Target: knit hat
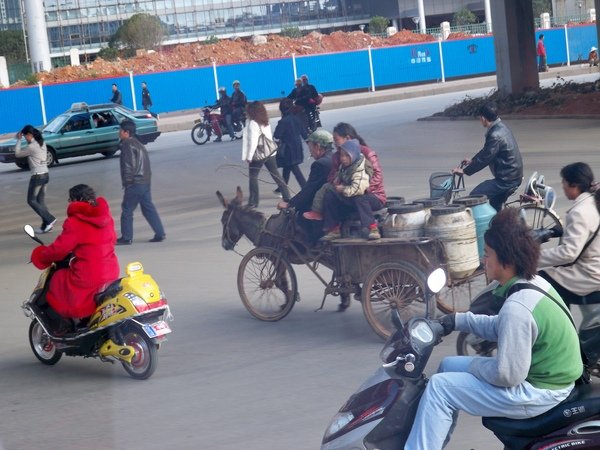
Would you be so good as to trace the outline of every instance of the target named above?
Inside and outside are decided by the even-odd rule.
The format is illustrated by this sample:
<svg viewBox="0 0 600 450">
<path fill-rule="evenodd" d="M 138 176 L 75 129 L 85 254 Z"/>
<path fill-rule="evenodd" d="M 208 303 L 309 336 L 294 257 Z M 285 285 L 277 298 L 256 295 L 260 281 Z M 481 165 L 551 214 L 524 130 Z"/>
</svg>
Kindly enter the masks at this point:
<svg viewBox="0 0 600 450">
<path fill-rule="evenodd" d="M 328 131 L 324 129 L 320 128 L 310 134 L 307 138 L 307 142 L 312 142 L 318 144 L 322 147 L 326 148 L 331 146 L 333 143 L 333 138 L 332 134 Z"/>
<path fill-rule="evenodd" d="M 349 155 L 352 163 L 358 159 L 361 154 L 361 150 L 359 142 L 357 139 L 349 139 L 343 143 L 340 147 Z"/>
</svg>

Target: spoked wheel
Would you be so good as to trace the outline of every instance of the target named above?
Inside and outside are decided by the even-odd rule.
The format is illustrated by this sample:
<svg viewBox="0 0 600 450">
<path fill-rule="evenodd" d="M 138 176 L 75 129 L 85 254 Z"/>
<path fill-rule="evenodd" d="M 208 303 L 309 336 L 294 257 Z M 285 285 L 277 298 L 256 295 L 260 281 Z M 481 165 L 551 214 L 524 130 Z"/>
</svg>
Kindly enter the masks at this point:
<svg viewBox="0 0 600 450">
<path fill-rule="evenodd" d="M 122 362 L 124 368 L 130 376 L 136 379 L 146 379 L 150 377 L 156 369 L 157 363 L 157 346 L 147 335 L 147 334 L 136 325 L 127 329 L 123 337 L 123 344 L 131 346 L 135 349 L 135 353 L 130 363 Z"/>
<path fill-rule="evenodd" d="M 192 128 L 191 134 L 192 140 L 198 145 L 203 145 L 209 140 L 210 136 L 208 129 L 204 123 L 199 123 Z"/>
<path fill-rule="evenodd" d="M 534 204 L 526 204 L 519 207 L 526 222 L 530 228 L 535 230 L 546 229 L 550 229 L 554 227 L 560 227 L 562 230 L 562 224 L 560 218 L 552 211 L 542 206 Z"/>
<path fill-rule="evenodd" d="M 466 332 L 460 332 L 457 338 L 456 347 L 458 356 L 494 356 L 496 352 L 497 346 L 496 342 L 487 341 L 482 338 Z"/>
<path fill-rule="evenodd" d="M 265 321 L 277 321 L 285 317 L 292 309 L 297 298 L 297 283 L 295 273 L 291 265 L 280 253 L 272 249 L 258 247 L 247 253 L 242 260 L 239 267 L 237 281 L 239 294 L 244 305 L 253 317 Z"/>
<path fill-rule="evenodd" d="M 435 306 L 433 296 L 427 296 L 425 290 L 425 275 L 413 265 L 403 262 L 381 264 L 373 269 L 367 276 L 362 289 L 362 306 L 366 319 L 375 332 L 383 338 L 389 337 L 396 329 L 392 322 L 391 314 L 394 309 L 398 309 L 403 322 L 415 316 L 426 317 L 432 317 Z"/>
<path fill-rule="evenodd" d="M 61 359 L 62 353 L 58 351 L 48 335 L 45 332 L 40 324 L 37 320 L 33 320 L 30 325 L 29 330 L 29 339 L 32 350 L 38 360 L 47 365 L 54 365 Z"/>
<path fill-rule="evenodd" d="M 472 300 L 487 286 L 487 279 L 484 271 L 464 280 L 461 280 L 443 288 L 436 296 L 436 302 L 439 310 L 446 314 L 457 312 L 464 312 L 468 311 Z"/>
</svg>

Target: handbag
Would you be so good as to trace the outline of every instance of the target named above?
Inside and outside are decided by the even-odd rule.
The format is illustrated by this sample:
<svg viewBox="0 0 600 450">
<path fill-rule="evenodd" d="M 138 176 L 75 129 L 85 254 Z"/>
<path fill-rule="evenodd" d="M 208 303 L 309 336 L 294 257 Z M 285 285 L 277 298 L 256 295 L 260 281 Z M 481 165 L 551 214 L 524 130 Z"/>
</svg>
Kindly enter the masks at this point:
<svg viewBox="0 0 600 450">
<path fill-rule="evenodd" d="M 270 157 L 276 152 L 277 148 L 277 144 L 273 140 L 268 138 L 262 131 L 261 128 L 261 133 L 258 139 L 258 143 L 253 157 L 253 161 L 264 161 Z"/>
</svg>

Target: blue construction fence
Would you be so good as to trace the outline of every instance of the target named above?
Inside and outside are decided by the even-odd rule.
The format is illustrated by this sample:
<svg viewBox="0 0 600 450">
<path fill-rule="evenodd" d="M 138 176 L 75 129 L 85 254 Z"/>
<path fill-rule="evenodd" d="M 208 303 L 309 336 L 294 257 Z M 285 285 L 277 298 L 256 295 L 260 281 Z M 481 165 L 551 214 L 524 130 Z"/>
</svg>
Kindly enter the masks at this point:
<svg viewBox="0 0 600 450">
<path fill-rule="evenodd" d="M 296 75 L 308 74 L 311 82 L 323 93 L 376 89 L 413 83 L 443 81 L 454 78 L 474 76 L 496 72 L 493 35 L 468 39 L 430 42 L 348 52 L 305 56 L 236 64 L 203 67 L 183 70 L 140 74 L 75 82 L 12 88 L 0 90 L 0 134 L 17 131 L 25 124 L 41 125 L 69 108 L 74 102 L 107 103 L 112 96 L 111 85 L 116 82 L 123 96 L 124 105 L 134 109 L 141 109 L 141 81 L 147 82 L 153 101 L 153 111 L 158 113 L 194 109 L 216 102 L 217 87 L 225 85 L 230 93 L 233 80 L 240 80 L 242 89 L 250 100 L 271 100 L 286 96 L 292 89 Z M 566 64 L 586 60 L 590 47 L 598 45 L 595 24 L 536 31 L 535 41 L 542 32 L 546 46 L 548 64 Z"/>
</svg>

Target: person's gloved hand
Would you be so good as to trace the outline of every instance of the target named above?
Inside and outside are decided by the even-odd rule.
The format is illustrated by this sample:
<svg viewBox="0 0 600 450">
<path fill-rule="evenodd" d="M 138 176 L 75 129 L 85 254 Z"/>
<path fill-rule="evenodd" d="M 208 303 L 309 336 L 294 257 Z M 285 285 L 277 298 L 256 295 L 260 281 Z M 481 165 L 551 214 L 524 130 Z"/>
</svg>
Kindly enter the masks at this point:
<svg viewBox="0 0 600 450">
<path fill-rule="evenodd" d="M 441 316 L 438 320 L 441 325 L 442 325 L 444 332 L 444 336 L 446 336 L 450 334 L 455 328 L 455 313 L 451 313 L 453 314 L 447 314 L 443 316 Z"/>
</svg>

